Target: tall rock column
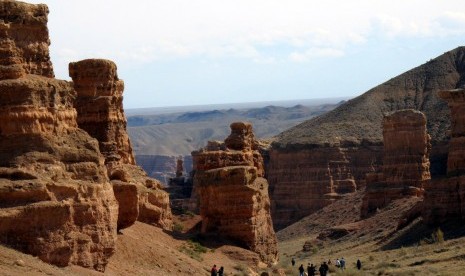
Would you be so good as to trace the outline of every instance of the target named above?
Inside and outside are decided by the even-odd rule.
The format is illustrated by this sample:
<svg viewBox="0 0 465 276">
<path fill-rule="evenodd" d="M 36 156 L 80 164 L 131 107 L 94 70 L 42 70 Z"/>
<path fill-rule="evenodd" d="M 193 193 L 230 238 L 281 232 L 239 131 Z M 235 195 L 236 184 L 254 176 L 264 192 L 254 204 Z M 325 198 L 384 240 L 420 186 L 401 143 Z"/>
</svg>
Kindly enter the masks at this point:
<svg viewBox="0 0 465 276">
<path fill-rule="evenodd" d="M 98 142 L 84 131 L 77 127 L 76 114 L 73 104 L 77 94 L 69 82 L 53 79 L 53 70 L 48 51 L 49 42 L 47 24 L 48 7 L 44 5 L 35 5 L 12 1 L 0 1 L 0 242 L 24 252 L 36 256 L 46 262 L 61 266 L 73 264 L 104 271 L 109 258 L 115 250 L 118 207 L 107 175 L 103 157 L 99 150 Z"/>
<path fill-rule="evenodd" d="M 250 123 L 236 122 L 231 125 L 232 134 L 225 140 L 225 146 L 219 145 L 211 150 L 205 149 L 192 153 L 194 161 L 194 187 L 198 194 L 200 205 L 200 214 L 202 218 L 202 233 L 216 233 L 234 239 L 240 244 L 253 251 L 258 253 L 262 261 L 274 264 L 277 260 L 277 241 L 270 214 L 270 200 L 268 194 L 268 183 L 264 177 L 263 160 L 258 151 L 258 145 L 255 141 Z"/>
<path fill-rule="evenodd" d="M 448 158 L 447 165 L 447 176 L 465 175 L 465 89 L 455 89 L 457 90 L 442 91 L 438 94 L 441 98 L 447 101 L 450 108 L 451 116 L 451 127 Z"/>
<path fill-rule="evenodd" d="M 74 83 L 74 87 L 77 92 L 77 99 L 75 104 L 78 115 L 77 120 L 79 127 L 87 131 L 90 135 L 98 140 L 100 148 L 104 156 L 109 178 L 112 182 L 116 198 L 119 203 L 118 229 L 122 229 L 130 226 L 137 220 L 157 225 L 165 229 L 171 229 L 172 219 L 168 194 L 162 189 L 161 185 L 157 180 L 149 178 L 143 170 L 135 164 L 135 160 L 127 131 L 127 122 L 123 108 L 123 98 L 124 82 L 117 77 L 117 67 L 112 61 L 101 59 L 89 59 L 69 64 L 69 71 Z"/>
<path fill-rule="evenodd" d="M 406 110 L 401 110 L 384 117 L 383 124 L 384 155 L 383 159 L 382 172 L 367 175 L 367 185 L 362 207 L 362 215 L 365 216 L 369 213 L 383 207 L 393 200 L 408 196 L 422 196 L 424 191 L 424 186 L 431 178 L 430 172 L 429 153 L 431 148 L 430 141 L 430 137 L 426 131 L 426 118 L 424 114 L 419 111 L 410 109 Z"/>
<path fill-rule="evenodd" d="M 435 179 L 425 188 L 425 195 L 423 215 L 426 222 L 432 224 L 438 224 L 450 219 L 465 219 L 465 124 L 465 89 L 459 89 L 444 91 L 440 91 L 439 95 L 442 99 L 446 100 L 450 108 L 451 114 L 451 126 L 448 158 L 447 163 L 447 177 Z"/>
</svg>

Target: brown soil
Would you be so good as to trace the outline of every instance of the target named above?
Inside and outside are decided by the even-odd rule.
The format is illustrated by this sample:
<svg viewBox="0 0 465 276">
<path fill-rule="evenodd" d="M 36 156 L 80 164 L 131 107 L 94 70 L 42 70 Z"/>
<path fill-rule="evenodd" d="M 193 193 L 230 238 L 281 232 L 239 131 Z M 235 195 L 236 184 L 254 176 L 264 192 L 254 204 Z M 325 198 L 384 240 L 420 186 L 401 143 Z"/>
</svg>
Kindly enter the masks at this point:
<svg viewBox="0 0 465 276">
<path fill-rule="evenodd" d="M 250 272 L 266 268 L 258 262 L 258 256 L 254 253 L 235 246 L 222 245 L 221 241 L 205 242 L 209 237 L 197 238 L 197 235 L 188 233 L 189 227 L 195 225 L 199 220 L 198 216 L 191 217 L 187 216 L 180 219 L 177 217 L 178 223 L 185 223 L 185 231 L 175 234 L 165 232 L 159 228 L 139 222 L 121 232 L 118 237 L 116 254 L 112 256 L 103 275 L 210 275 L 209 271 L 213 265 L 224 266 L 226 275 L 246 275 Z M 61 268 L 49 265 L 30 255 L 27 255 L 0 245 L 0 275 L 102 275 L 102 273 L 76 266 Z M 198 247 L 204 249 L 206 253 L 185 250 L 191 245 L 197 243 L 191 241 L 199 239 L 204 245 Z"/>
</svg>

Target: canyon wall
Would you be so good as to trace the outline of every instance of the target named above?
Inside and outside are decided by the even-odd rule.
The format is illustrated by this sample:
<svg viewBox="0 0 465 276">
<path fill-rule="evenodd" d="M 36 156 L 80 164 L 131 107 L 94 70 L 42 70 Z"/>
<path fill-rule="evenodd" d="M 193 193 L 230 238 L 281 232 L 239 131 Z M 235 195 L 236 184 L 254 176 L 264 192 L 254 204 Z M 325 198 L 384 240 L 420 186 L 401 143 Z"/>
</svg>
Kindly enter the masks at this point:
<svg viewBox="0 0 465 276">
<path fill-rule="evenodd" d="M 393 200 L 408 196 L 423 196 L 424 188 L 425 184 L 431 179 L 430 170 L 429 155 L 431 147 L 430 142 L 430 137 L 426 131 L 426 116 L 421 112 L 409 109 L 405 110 L 397 111 L 384 117 L 383 122 L 383 135 L 384 145 L 383 164 L 380 172 L 368 174 L 365 194 L 363 201 L 361 215 L 366 216 L 377 209 L 385 206 Z"/>
<path fill-rule="evenodd" d="M 231 124 L 231 135 L 226 139 L 224 144 L 219 142 L 212 142 L 204 149 L 192 153 L 194 166 L 194 188 L 199 199 L 203 233 L 216 233 L 234 240 L 243 246 L 259 254 L 261 260 L 269 264 L 277 262 L 277 241 L 270 214 L 270 202 L 268 194 L 268 182 L 264 177 L 263 160 L 258 150 L 257 143 L 254 137 L 250 123 L 239 122 Z"/>
<path fill-rule="evenodd" d="M 123 108 L 123 98 L 124 82 L 117 77 L 117 67 L 112 61 L 101 59 L 88 59 L 82 61 L 70 63 L 69 70 L 74 83 L 74 87 L 77 92 L 77 98 L 75 105 L 78 114 L 77 119 L 79 127 L 87 131 L 90 135 L 98 140 L 101 151 L 105 158 L 108 175 L 114 187 L 115 195 L 119 203 L 119 211 L 118 228 L 120 229 L 128 227 L 138 220 L 156 225 L 169 230 L 172 225 L 172 219 L 168 195 L 157 180 L 149 178 L 141 168 L 136 165 L 130 141 L 126 129 L 126 119 Z"/>
<path fill-rule="evenodd" d="M 277 229 L 283 228 L 292 222 L 297 221 L 305 216 L 318 210 L 338 199 L 343 194 L 353 192 L 365 184 L 364 175 L 375 170 L 381 156 L 380 145 L 366 143 L 362 145 L 345 144 L 328 147 L 320 146 L 298 149 L 286 149 L 272 148 L 269 153 L 270 162 L 267 168 L 267 178 L 270 183 L 270 193 L 272 201 L 272 215 L 274 224 Z"/>
<path fill-rule="evenodd" d="M 450 219 L 465 219 L 465 120 L 465 88 L 458 89 L 439 92 L 439 96 L 447 102 L 451 111 L 451 124 L 449 152 L 447 163 L 447 175 L 441 178 L 435 179 L 425 187 L 425 195 L 423 215 L 426 222 L 432 224 L 436 224 L 441 223 Z"/>
<path fill-rule="evenodd" d="M 282 228 L 306 216 L 337 198 L 338 193 L 331 195 L 334 188 L 334 179 L 345 181 L 353 179 L 357 189 L 365 187 L 365 173 L 375 173 L 382 163 L 383 141 L 381 125 L 384 114 L 404 109 L 414 109 L 423 112 L 427 118 L 427 129 L 431 137 L 430 170 L 433 177 L 446 174 L 446 162 L 448 151 L 448 132 L 450 125 L 450 112 L 445 101 L 441 100 L 437 95 L 438 91 L 452 89 L 465 85 L 465 47 L 458 47 L 420 66 L 391 79 L 350 100 L 331 111 L 302 123 L 276 136 L 272 146 L 266 174 L 270 184 L 270 196 L 272 200 L 272 215 L 276 228 Z M 334 176 L 331 171 L 335 165 L 338 173 Z"/>
<path fill-rule="evenodd" d="M 60 266 L 73 264 L 104 271 L 109 257 L 115 252 L 116 230 L 118 208 L 104 163 L 104 156 L 99 152 L 98 142 L 77 126 L 77 113 L 73 106 L 77 94 L 69 82 L 54 79 L 48 49 L 49 43 L 47 25 L 48 8 L 44 5 L 35 5 L 12 1 L 0 1 L 0 121 L 0 242 L 16 249 L 36 256 L 42 260 Z"/>
</svg>

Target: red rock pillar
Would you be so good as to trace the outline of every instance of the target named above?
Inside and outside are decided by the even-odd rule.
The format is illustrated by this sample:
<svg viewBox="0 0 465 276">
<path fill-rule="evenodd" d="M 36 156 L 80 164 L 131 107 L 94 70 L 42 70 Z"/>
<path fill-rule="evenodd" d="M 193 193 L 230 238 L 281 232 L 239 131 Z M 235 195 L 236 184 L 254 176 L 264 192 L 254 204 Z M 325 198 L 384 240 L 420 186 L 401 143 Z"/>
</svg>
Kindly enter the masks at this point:
<svg viewBox="0 0 465 276">
<path fill-rule="evenodd" d="M 200 214 L 202 218 L 202 232 L 210 233 L 214 232 L 239 241 L 247 248 L 259 254 L 261 260 L 267 263 L 275 263 L 277 259 L 277 241 L 270 214 L 270 200 L 268 194 L 268 182 L 263 176 L 263 160 L 258 151 L 258 143 L 254 140 L 251 123 L 236 122 L 231 125 L 232 134 L 225 140 L 225 146 L 221 145 L 214 146 L 211 142 L 208 148 L 192 153 L 194 162 L 194 189 L 197 193 L 200 204 Z"/>
<path fill-rule="evenodd" d="M 115 251 L 118 206 L 106 173 L 103 157 L 99 150 L 98 142 L 77 126 L 76 111 L 73 106 L 76 94 L 71 84 L 66 81 L 54 79 L 52 64 L 49 55 L 49 41 L 47 25 L 48 8 L 44 5 L 34 5 L 21 2 L 5 0 L 0 2 L 0 221 L 0 242 L 26 253 L 36 256 L 45 262 L 64 267 L 72 264 L 104 271 L 109 258 Z"/>
<path fill-rule="evenodd" d="M 374 173 L 367 175 L 366 182 L 367 182 L 366 193 L 363 200 L 362 209 L 362 216 L 366 216 L 369 213 L 383 207 L 393 200 L 408 196 L 422 196 L 424 191 L 424 186 L 431 178 L 429 157 L 430 147 L 430 137 L 427 133 L 426 126 L 426 118 L 424 114 L 418 111 L 409 109 L 410 110 L 401 110 L 384 117 L 383 122 L 383 130 L 384 150 L 383 165 L 380 173 Z"/>
<path fill-rule="evenodd" d="M 465 219 L 465 124 L 465 88 L 439 92 L 439 96 L 443 99 L 447 101 L 451 112 L 451 126 L 448 158 L 447 165 L 447 177 L 435 179 L 425 188 L 425 195 L 423 215 L 424 220 L 430 224 L 439 224 L 450 219 Z"/>
<path fill-rule="evenodd" d="M 450 108 L 451 116 L 451 130 L 450 135 L 451 139 L 449 145 L 449 150 L 447 166 L 447 172 L 448 176 L 461 175 L 465 173 L 465 89 L 459 89 L 439 92 L 439 96 L 443 99 L 447 101 Z"/>
<path fill-rule="evenodd" d="M 143 170 L 135 164 L 135 160 L 127 131 L 127 122 L 123 108 L 123 98 L 124 82 L 117 77 L 117 67 L 112 61 L 101 59 L 88 59 L 69 64 L 69 71 L 74 83 L 74 87 L 77 92 L 77 99 L 75 105 L 78 115 L 77 120 L 79 127 L 87 131 L 90 135 L 98 140 L 101 151 L 105 158 L 105 162 L 110 180 L 113 185 L 115 196 L 119 203 L 118 229 L 122 229 L 130 226 L 137 220 L 156 225 L 166 229 L 172 229 L 172 216 L 169 204 L 169 197 L 157 180 L 149 178 Z"/>
<path fill-rule="evenodd" d="M 127 123 L 123 108 L 123 96 L 124 84 L 122 80 L 118 79 L 116 66 L 112 61 L 101 59 L 89 59 L 76 62 L 69 63 L 69 71 L 74 83 L 74 87 L 78 94 L 75 106 L 78 113 L 78 123 L 79 127 L 85 130 L 99 141 L 101 152 L 104 154 L 107 164 L 113 162 L 128 164 L 135 164 L 135 160 L 133 154 L 129 138 L 126 129 Z"/>
</svg>

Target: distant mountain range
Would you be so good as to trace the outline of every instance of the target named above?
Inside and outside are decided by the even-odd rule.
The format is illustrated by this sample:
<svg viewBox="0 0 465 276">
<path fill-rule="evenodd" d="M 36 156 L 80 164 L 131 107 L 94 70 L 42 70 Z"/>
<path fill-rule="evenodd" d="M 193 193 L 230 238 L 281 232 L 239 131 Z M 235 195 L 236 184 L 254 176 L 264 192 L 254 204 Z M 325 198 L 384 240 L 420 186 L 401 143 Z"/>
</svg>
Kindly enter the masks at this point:
<svg viewBox="0 0 465 276">
<path fill-rule="evenodd" d="M 271 137 L 285 130 L 302 122 L 331 110 L 344 102 L 341 98 L 334 99 L 318 100 L 313 101 L 309 100 L 304 101 L 308 106 L 302 104 L 286 107 L 289 102 L 282 102 L 283 106 L 272 105 L 259 107 L 263 104 L 257 103 L 250 104 L 258 107 L 240 108 L 247 104 L 224 105 L 225 109 L 202 110 L 211 106 L 195 106 L 190 108 L 198 111 L 171 112 L 177 108 L 171 109 L 169 113 L 160 113 L 160 110 L 152 109 L 152 115 L 148 109 L 126 111 L 130 114 L 141 114 L 139 115 L 128 115 L 128 130 L 134 151 L 138 155 L 163 155 L 167 156 L 190 155 L 191 151 L 198 149 L 206 145 L 208 140 L 223 140 L 230 132 L 229 125 L 235 121 L 248 121 L 252 123 L 256 134 L 258 138 L 264 138 Z M 180 107 L 176 109 L 189 109 L 189 107 Z M 273 102 L 279 105 L 280 102 Z"/>
<path fill-rule="evenodd" d="M 136 158 L 137 163 L 151 176 L 167 184 L 170 177 L 175 177 L 176 159 L 180 158 L 184 160 L 185 175 L 189 173 L 192 167 L 192 159 L 190 155 L 193 150 L 197 150 L 205 146 L 209 140 L 224 140 L 230 133 L 230 123 L 237 121 L 247 121 L 253 124 L 254 132 L 258 138 L 269 138 L 304 121 L 329 111 L 346 101 L 342 98 L 273 102 L 274 105 L 266 105 L 270 102 L 183 107 L 141 109 L 125 111 L 128 115 L 128 131 Z"/>
</svg>

